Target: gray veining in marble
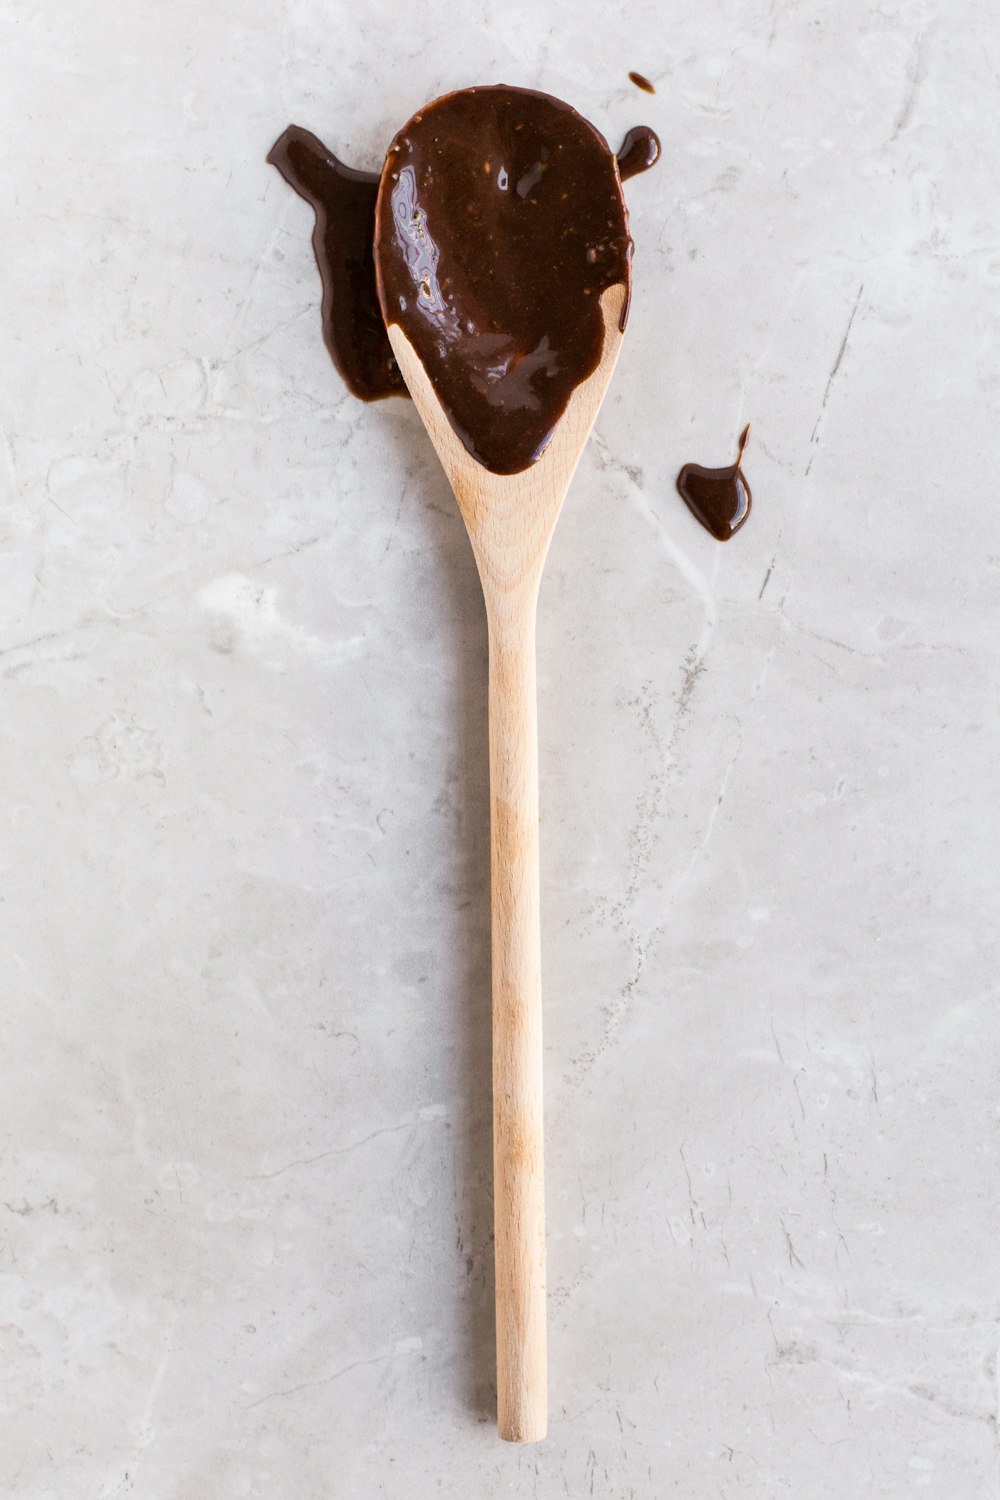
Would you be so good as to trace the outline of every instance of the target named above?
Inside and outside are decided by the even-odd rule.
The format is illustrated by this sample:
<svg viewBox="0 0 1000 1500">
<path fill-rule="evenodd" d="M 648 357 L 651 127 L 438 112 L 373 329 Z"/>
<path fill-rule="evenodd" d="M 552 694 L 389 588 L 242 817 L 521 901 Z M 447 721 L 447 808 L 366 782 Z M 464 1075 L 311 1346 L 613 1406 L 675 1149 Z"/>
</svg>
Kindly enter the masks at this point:
<svg viewBox="0 0 1000 1500">
<path fill-rule="evenodd" d="M 997 1493 L 997 848 L 1000 838 L 997 491 L 1000 21 L 986 0 L 662 6 L 488 0 L 466 19 L 432 0 L 289 0 L 281 7 L 55 3 L 0 16 L 8 190 L 3 195 L 0 504 L 0 976 L 5 1031 L 0 1111 L 0 1489 L 22 1500 L 385 1500 L 526 1498 L 975 1500 Z M 343 394 L 320 341 L 309 213 L 262 160 L 290 119 L 369 168 L 409 112 L 447 87 L 500 80 L 546 88 L 579 106 L 613 141 L 642 119 L 663 136 L 662 167 L 630 184 L 636 279 L 631 325 L 615 382 L 557 533 L 542 595 L 539 648 L 552 1427 L 540 1448 L 501 1446 L 492 1430 L 485 635 L 473 564 L 454 503 L 408 403 L 363 407 Z M 672 491 L 682 461 L 724 462 L 748 419 L 755 515 L 725 549 L 702 533 Z M 628 84 L 630 67 L 655 80 L 653 99 Z"/>
</svg>

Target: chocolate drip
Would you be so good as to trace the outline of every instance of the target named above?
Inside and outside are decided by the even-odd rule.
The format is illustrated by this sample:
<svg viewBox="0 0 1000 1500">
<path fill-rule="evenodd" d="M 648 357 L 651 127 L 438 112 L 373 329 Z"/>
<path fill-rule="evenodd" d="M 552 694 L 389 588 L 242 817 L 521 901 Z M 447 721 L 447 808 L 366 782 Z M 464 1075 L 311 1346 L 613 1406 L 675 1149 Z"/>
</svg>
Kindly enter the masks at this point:
<svg viewBox="0 0 1000 1500">
<path fill-rule="evenodd" d="M 623 182 L 647 170 L 655 164 L 661 153 L 661 146 L 658 136 L 650 127 L 638 126 L 628 131 L 617 154 L 619 174 Z"/>
<path fill-rule="evenodd" d="M 525 469 L 542 455 L 574 389 L 597 369 L 605 340 L 600 295 L 614 285 L 630 286 L 632 242 L 616 164 L 604 138 L 571 107 L 542 93 L 500 86 L 464 90 L 435 101 L 412 118 L 390 146 L 377 202 L 375 253 L 380 301 L 387 324 L 398 323 L 416 352 L 451 423 L 469 452 L 489 470 L 508 475 Z"/>
<path fill-rule="evenodd" d="M 683 466 L 677 478 L 677 489 L 694 516 L 717 540 L 726 541 L 745 523 L 751 509 L 752 494 L 740 466 L 751 428 L 748 423 L 740 436 L 736 463 L 729 467 L 712 469 L 689 463 Z"/>
<path fill-rule="evenodd" d="M 324 338 L 331 357 L 351 393 L 365 400 L 408 394 L 389 344 L 377 297 L 373 251 L 373 231 L 379 174 L 358 171 L 343 164 L 312 133 L 292 124 L 272 147 L 267 159 L 296 192 L 313 206 L 316 216 L 313 246 L 323 285 L 322 316 Z"/>
<path fill-rule="evenodd" d="M 643 75 L 635 71 L 629 71 L 628 76 L 630 80 L 635 86 L 644 91 L 651 94 L 656 94 L 655 86 Z"/>
</svg>

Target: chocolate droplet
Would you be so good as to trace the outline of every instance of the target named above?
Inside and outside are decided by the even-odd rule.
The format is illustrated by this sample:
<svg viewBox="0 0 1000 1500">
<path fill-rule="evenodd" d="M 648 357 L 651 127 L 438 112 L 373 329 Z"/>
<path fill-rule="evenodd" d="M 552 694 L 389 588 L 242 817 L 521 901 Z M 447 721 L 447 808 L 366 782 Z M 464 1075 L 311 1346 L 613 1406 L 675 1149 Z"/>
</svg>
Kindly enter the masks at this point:
<svg viewBox="0 0 1000 1500">
<path fill-rule="evenodd" d="M 752 501 L 751 491 L 740 466 L 751 428 L 748 423 L 740 436 L 736 463 L 728 467 L 713 469 L 690 463 L 683 465 L 677 479 L 677 488 L 693 515 L 717 540 L 726 541 L 744 524 L 750 512 Z"/>
<path fill-rule="evenodd" d="M 661 146 L 658 136 L 650 127 L 638 126 L 628 131 L 617 154 L 618 171 L 623 182 L 647 170 L 655 164 L 661 153 Z"/>
</svg>

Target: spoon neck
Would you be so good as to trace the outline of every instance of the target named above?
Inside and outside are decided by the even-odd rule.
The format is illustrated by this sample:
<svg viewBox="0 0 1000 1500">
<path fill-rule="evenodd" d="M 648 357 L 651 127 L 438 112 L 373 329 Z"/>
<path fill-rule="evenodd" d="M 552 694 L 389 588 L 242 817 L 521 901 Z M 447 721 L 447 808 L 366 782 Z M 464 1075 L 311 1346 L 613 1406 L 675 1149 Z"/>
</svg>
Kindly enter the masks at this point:
<svg viewBox="0 0 1000 1500">
<path fill-rule="evenodd" d="M 541 573 L 540 569 L 512 586 L 503 588 L 484 586 L 488 631 L 491 648 L 504 651 L 529 646 L 534 650 L 536 616 Z"/>
</svg>

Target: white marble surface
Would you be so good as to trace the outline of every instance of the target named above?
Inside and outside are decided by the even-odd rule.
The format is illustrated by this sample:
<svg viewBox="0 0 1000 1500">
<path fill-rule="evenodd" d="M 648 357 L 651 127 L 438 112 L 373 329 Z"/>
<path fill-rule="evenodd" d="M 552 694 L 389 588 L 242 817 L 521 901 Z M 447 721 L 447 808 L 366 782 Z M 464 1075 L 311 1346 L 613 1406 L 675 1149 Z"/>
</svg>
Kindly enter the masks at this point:
<svg viewBox="0 0 1000 1500">
<path fill-rule="evenodd" d="M 292 0 L 280 6 L 56 3 L 5 9 L 0 104 L 14 190 L 4 194 L 0 492 L 3 1058 L 0 1230 L 0 1489 L 23 1500 L 289 1500 L 529 1496 L 974 1500 L 997 1493 L 997 1160 L 998 488 L 1000 211 L 993 128 L 1000 108 L 1000 22 L 991 3 L 606 6 L 487 2 L 464 24 L 443 4 Z M 641 119 L 662 133 L 664 165 L 629 188 L 636 248 L 633 318 L 615 384 L 560 526 L 542 594 L 540 656 L 552 1431 L 540 1448 L 502 1446 L 492 1428 L 484 629 L 471 557 L 452 501 L 413 412 L 401 401 L 367 409 L 344 396 L 320 342 L 309 214 L 262 159 L 290 119 L 312 127 L 357 165 L 373 166 L 404 116 L 447 87 L 500 80 L 543 87 L 574 102 L 614 140 Z M 681 461 L 723 462 L 748 418 L 755 515 L 727 549 L 700 532 L 672 491 Z M 657 81 L 653 100 L 626 83 L 629 67 Z"/>
</svg>

